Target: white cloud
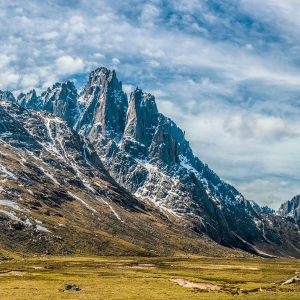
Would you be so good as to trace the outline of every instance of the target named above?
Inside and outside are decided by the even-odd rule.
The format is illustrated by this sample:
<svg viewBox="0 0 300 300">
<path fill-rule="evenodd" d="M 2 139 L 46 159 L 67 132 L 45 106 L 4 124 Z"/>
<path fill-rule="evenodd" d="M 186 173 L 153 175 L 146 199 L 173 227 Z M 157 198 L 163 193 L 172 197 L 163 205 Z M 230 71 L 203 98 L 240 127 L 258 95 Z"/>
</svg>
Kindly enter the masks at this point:
<svg viewBox="0 0 300 300">
<path fill-rule="evenodd" d="M 246 44 L 245 47 L 246 49 L 251 50 L 253 49 L 253 45 L 251 44 Z"/>
<path fill-rule="evenodd" d="M 117 58 L 113 58 L 112 61 L 112 63 L 116 65 L 119 64 L 120 64 L 120 60 Z"/>
<path fill-rule="evenodd" d="M 287 187 L 290 183 L 287 181 L 281 181 L 279 182 L 280 186 L 285 187 Z"/>
<path fill-rule="evenodd" d="M 20 79 L 20 75 L 14 70 L 12 69 L 8 69 L 4 72 L 1 72 L 0 75 L 0 89 L 4 90 L 8 90 L 12 89 L 13 90 L 17 88 L 19 79 Z"/>
<path fill-rule="evenodd" d="M 45 32 L 41 34 L 41 35 L 36 38 L 38 39 L 42 39 L 46 41 L 48 41 L 56 38 L 59 37 L 59 33 L 55 31 L 50 31 L 52 32 Z"/>
<path fill-rule="evenodd" d="M 95 58 L 104 59 L 106 58 L 105 55 L 104 55 L 100 53 L 94 53 L 94 56 Z"/>
<path fill-rule="evenodd" d="M 0 54 L 0 67 L 1 69 L 7 66 L 12 62 L 17 60 L 17 57 L 14 55 Z"/>
<path fill-rule="evenodd" d="M 157 89 L 155 90 L 150 91 L 151 94 L 155 96 L 156 99 L 161 98 L 159 99 L 166 98 L 168 95 L 165 91 Z"/>
<path fill-rule="evenodd" d="M 129 97 L 131 93 L 131 91 L 132 93 L 135 87 L 131 85 L 123 84 L 122 87 L 124 91 L 128 96 Z"/>
<path fill-rule="evenodd" d="M 149 47 L 144 50 L 142 50 L 142 54 L 146 55 L 144 56 L 149 56 L 149 57 L 158 59 L 161 58 L 165 57 L 165 55 L 164 51 L 161 50 L 154 46 L 154 48 L 152 45 L 148 45 L 151 47 Z"/>
<path fill-rule="evenodd" d="M 261 139 L 271 141 L 276 141 L 300 136 L 300 123 L 290 122 L 281 118 L 276 117 L 272 116 L 254 115 L 247 116 L 237 115 L 233 115 L 228 118 L 224 123 L 224 127 L 225 131 L 235 136 L 242 138 L 249 138 L 254 136 Z"/>
<path fill-rule="evenodd" d="M 253 137 L 253 132 L 250 127 L 241 115 L 237 115 L 229 118 L 225 121 L 224 126 L 225 132 L 228 132 L 235 136 L 242 138 L 246 138 Z"/>
<path fill-rule="evenodd" d="M 84 63 L 82 59 L 80 58 L 74 58 L 70 56 L 67 55 L 57 58 L 56 61 L 56 70 L 58 75 L 65 75 L 74 74 L 74 73 L 83 71 L 84 65 Z"/>
<path fill-rule="evenodd" d="M 159 8 L 156 6 L 148 3 L 144 5 L 142 12 L 139 19 L 141 19 L 140 20 L 144 26 L 149 27 L 151 27 L 155 25 L 153 24 L 159 16 L 160 12 Z"/>
<path fill-rule="evenodd" d="M 155 68 L 160 66 L 160 63 L 158 61 L 154 60 L 149 60 L 148 62 L 150 66 L 155 67 Z"/>
<path fill-rule="evenodd" d="M 34 88 L 39 85 L 39 79 L 37 75 L 35 74 L 30 74 L 28 75 L 23 77 L 20 82 L 22 89 L 26 90 L 30 90 Z"/>
</svg>

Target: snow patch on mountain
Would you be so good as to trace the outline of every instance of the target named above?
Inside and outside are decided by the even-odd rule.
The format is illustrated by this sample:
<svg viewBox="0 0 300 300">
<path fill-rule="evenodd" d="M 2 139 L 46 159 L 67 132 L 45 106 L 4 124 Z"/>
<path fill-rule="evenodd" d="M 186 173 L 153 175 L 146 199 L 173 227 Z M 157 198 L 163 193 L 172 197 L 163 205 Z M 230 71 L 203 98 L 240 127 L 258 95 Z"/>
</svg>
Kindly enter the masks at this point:
<svg viewBox="0 0 300 300">
<path fill-rule="evenodd" d="M 67 193 L 75 199 L 79 201 L 90 210 L 95 213 L 97 213 L 97 211 L 83 200 L 77 196 L 68 191 L 69 192 Z"/>
</svg>

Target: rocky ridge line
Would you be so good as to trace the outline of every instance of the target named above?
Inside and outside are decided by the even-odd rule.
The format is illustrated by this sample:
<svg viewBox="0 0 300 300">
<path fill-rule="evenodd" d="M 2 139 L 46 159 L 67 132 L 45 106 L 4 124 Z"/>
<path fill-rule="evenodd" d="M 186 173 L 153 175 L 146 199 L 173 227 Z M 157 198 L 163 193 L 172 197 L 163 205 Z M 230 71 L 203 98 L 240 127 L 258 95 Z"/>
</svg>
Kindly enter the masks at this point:
<svg viewBox="0 0 300 300">
<path fill-rule="evenodd" d="M 24 96 L 17 98 L 18 103 L 27 108 L 33 108 L 37 110 L 46 110 L 62 118 L 79 133 L 91 142 L 111 176 L 131 193 L 143 199 L 148 199 L 163 210 L 191 221 L 194 225 L 194 231 L 203 232 L 211 237 L 216 241 L 224 245 L 243 248 L 249 251 L 254 251 L 255 245 L 264 245 L 273 253 L 278 245 L 285 245 L 285 240 L 290 238 L 298 249 L 299 247 L 295 237 L 288 237 L 278 232 L 274 223 L 284 224 L 283 219 L 270 213 L 265 209 L 257 209 L 258 205 L 245 199 L 235 188 L 221 180 L 209 167 L 201 162 L 194 154 L 182 130 L 170 119 L 158 112 L 154 96 L 145 93 L 137 88 L 131 93 L 129 102 L 126 95 L 122 90 L 122 83 L 118 81 L 114 71 L 110 71 L 105 68 L 99 68 L 91 73 L 87 84 L 79 96 L 74 86 L 69 82 L 54 85 L 39 97 L 32 97 L 33 91 Z"/>
</svg>

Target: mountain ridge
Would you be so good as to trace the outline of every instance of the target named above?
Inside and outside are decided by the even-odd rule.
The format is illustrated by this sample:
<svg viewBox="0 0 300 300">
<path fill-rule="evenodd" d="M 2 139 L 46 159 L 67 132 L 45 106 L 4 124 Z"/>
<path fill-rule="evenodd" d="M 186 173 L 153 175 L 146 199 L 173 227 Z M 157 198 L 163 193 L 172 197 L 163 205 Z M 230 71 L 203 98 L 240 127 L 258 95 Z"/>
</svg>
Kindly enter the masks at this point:
<svg viewBox="0 0 300 300">
<path fill-rule="evenodd" d="M 217 242 L 230 247 L 237 247 L 255 253 L 258 246 L 270 253 L 275 254 L 296 252 L 292 255 L 299 255 L 297 250 L 290 250 L 287 244 L 291 242 L 299 250 L 297 239 L 293 234 L 287 235 L 285 230 L 275 228 L 274 223 L 284 227 L 289 225 L 279 216 L 267 213 L 267 209 L 258 209 L 258 205 L 245 199 L 234 187 L 223 181 L 194 155 L 189 143 L 185 138 L 184 132 L 171 120 L 158 112 L 154 96 L 150 94 L 144 94 L 138 87 L 132 92 L 128 101 L 127 96 L 122 89 L 122 83 L 117 79 L 115 71 L 110 71 L 105 68 L 99 68 L 92 72 L 85 87 L 79 96 L 73 83 L 69 82 L 56 84 L 38 97 L 34 91 L 18 96 L 16 102 L 26 108 L 33 108 L 38 111 L 45 110 L 63 119 L 81 135 L 90 142 L 101 159 L 104 166 L 112 177 L 122 186 L 137 197 L 146 201 L 150 200 L 157 207 L 167 212 L 185 219 L 193 224 L 195 232 L 203 232 Z"/>
<path fill-rule="evenodd" d="M 191 230 L 189 222 L 184 222 L 185 227 L 180 226 L 176 217 L 163 214 L 150 203 L 140 201 L 115 182 L 107 172 L 90 142 L 79 135 L 68 126 L 66 122 L 51 113 L 24 109 L 17 104 L 7 101 L 1 101 L 0 107 L 0 188 L 2 199 L 0 199 L 0 250 L 20 252 L 26 254 L 41 254 L 62 255 L 78 253 L 85 253 L 101 255 L 170 255 L 188 253 L 198 254 L 207 252 L 213 255 L 213 247 L 220 256 L 224 250 L 207 237 L 198 235 Z M 238 251 L 232 251 L 237 255 L 244 255 Z"/>
</svg>

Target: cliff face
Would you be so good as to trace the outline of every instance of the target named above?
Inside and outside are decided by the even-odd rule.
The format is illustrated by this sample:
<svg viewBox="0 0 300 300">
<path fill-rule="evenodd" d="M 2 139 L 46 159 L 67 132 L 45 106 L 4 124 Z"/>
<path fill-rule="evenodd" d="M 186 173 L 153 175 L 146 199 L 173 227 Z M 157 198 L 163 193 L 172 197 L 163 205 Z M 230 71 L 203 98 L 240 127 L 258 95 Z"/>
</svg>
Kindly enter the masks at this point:
<svg viewBox="0 0 300 300">
<path fill-rule="evenodd" d="M 78 96 L 77 91 L 73 83 L 73 82 L 68 81 L 64 83 L 58 83 L 53 85 L 52 89 L 49 88 L 38 97 L 34 89 L 26 94 L 21 93 L 17 98 L 17 103 L 23 107 L 29 109 L 33 109 L 37 111 L 45 110 L 58 116 L 67 121 L 69 125 L 73 127 L 75 125 L 75 121 L 79 115 L 79 110 L 77 100 Z"/>
<path fill-rule="evenodd" d="M 283 204 L 282 204 L 277 213 L 279 215 L 286 217 L 291 217 L 297 220 L 300 220 L 300 195 L 298 195 L 294 197 L 289 201 L 288 201 Z"/>
<path fill-rule="evenodd" d="M 114 71 L 110 71 L 104 68 L 101 68 L 91 73 L 88 82 L 78 100 L 78 101 L 82 106 L 82 114 L 76 121 L 76 130 L 85 135 L 90 136 L 93 141 L 100 138 L 108 143 L 111 139 L 120 140 L 124 130 L 126 114 L 128 104 L 126 95 L 122 90 L 122 84 L 117 79 Z"/>
<path fill-rule="evenodd" d="M 5 100 L 13 102 L 16 102 L 16 100 L 13 94 L 9 91 L 1 91 L 0 89 L 0 101 L 4 101 Z"/>
<path fill-rule="evenodd" d="M 195 157 L 189 143 L 185 138 L 184 132 L 170 119 L 158 112 L 154 96 L 136 88 L 131 94 L 128 103 L 127 96 L 122 90 L 122 84 L 118 80 L 114 71 L 110 71 L 105 68 L 99 68 L 90 74 L 88 82 L 79 96 L 74 86 L 71 82 L 55 85 L 38 97 L 33 91 L 26 95 L 20 95 L 17 101 L 24 107 L 48 111 L 63 119 L 91 144 L 112 178 L 129 192 L 145 202 L 149 200 L 167 214 L 171 214 L 191 223 L 193 230 L 199 234 L 206 234 L 220 244 L 244 249 L 248 251 L 257 252 L 256 245 L 272 254 L 279 254 L 285 252 L 300 254 L 295 250 L 299 248 L 297 237 L 283 234 L 283 230 L 277 230 L 273 223 L 280 224 L 281 229 L 288 225 L 284 218 L 274 216 L 272 212 L 261 208 L 254 202 L 246 200 L 235 188 L 221 180 L 210 168 Z M 295 246 L 294 250 L 289 252 L 287 245 L 291 242 Z"/>
</svg>

